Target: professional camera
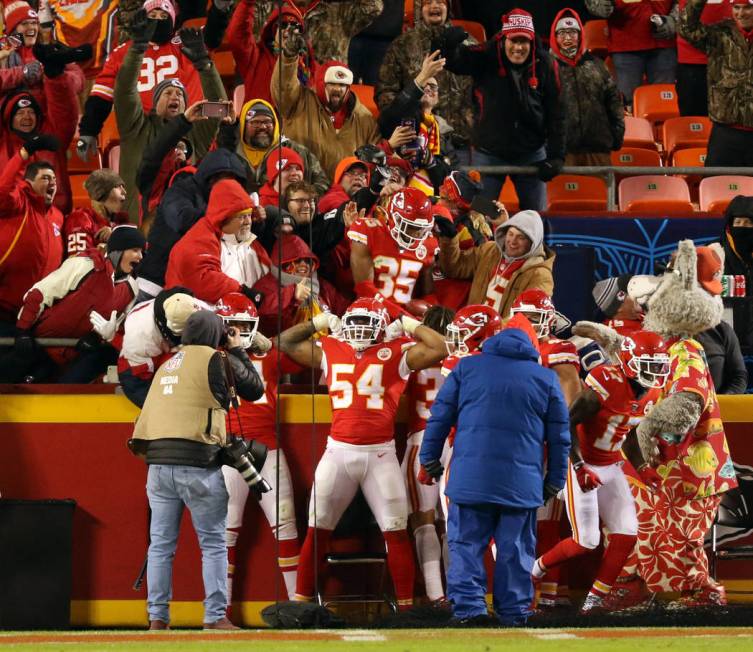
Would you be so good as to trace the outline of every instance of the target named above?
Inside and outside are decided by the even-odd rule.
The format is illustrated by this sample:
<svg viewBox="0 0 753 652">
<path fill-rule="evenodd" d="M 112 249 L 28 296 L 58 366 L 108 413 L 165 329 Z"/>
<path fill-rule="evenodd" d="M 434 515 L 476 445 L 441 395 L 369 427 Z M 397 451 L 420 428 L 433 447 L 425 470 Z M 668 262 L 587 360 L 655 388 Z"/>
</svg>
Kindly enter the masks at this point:
<svg viewBox="0 0 753 652">
<path fill-rule="evenodd" d="M 222 450 L 221 460 L 224 465 L 231 466 L 238 470 L 252 491 L 260 498 L 261 494 L 271 491 L 271 485 L 259 474 L 265 462 L 267 454 L 267 446 L 255 440 L 247 441 L 240 437 L 230 437 L 227 444 Z"/>
</svg>

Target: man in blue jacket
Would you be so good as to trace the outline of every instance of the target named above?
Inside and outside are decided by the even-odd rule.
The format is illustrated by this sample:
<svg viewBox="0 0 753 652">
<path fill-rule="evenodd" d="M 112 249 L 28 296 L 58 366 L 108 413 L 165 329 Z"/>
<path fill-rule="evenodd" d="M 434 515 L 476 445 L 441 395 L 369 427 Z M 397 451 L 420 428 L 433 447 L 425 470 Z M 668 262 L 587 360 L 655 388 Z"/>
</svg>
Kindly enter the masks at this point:
<svg viewBox="0 0 753 652">
<path fill-rule="evenodd" d="M 494 611 L 504 626 L 524 626 L 530 613 L 533 591 L 530 573 L 535 557 L 536 510 L 542 503 L 558 493 L 565 484 L 570 441 L 568 413 L 556 373 L 539 365 L 534 332 L 525 318 L 516 316 L 508 324 L 508 328 L 485 341 L 480 355 L 463 358 L 446 379 L 433 405 L 420 452 L 420 461 L 428 475 L 435 479 L 441 477 L 443 469 L 439 460 L 444 442 L 452 426 L 457 426 L 446 494 L 450 499 L 448 529 L 450 564 L 447 579 L 448 596 L 452 603 L 455 618 L 462 623 L 483 622 L 487 616 L 484 554 L 492 537 L 497 548 L 493 593 Z M 548 473 L 544 477 L 544 449 L 546 443 Z"/>
</svg>

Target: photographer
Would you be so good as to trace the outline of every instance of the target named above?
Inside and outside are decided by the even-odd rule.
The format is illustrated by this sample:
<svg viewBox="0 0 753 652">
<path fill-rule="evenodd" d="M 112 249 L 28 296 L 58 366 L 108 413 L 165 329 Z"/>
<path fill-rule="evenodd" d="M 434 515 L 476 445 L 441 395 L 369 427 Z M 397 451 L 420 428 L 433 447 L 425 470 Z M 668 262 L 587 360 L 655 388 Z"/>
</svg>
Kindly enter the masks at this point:
<svg viewBox="0 0 753 652">
<path fill-rule="evenodd" d="M 183 332 L 181 349 L 161 366 L 156 374 L 135 427 L 131 449 L 144 454 L 148 467 L 147 493 L 151 510 L 150 539 L 147 571 L 150 630 L 169 629 L 169 602 L 171 594 L 172 560 L 176 549 L 183 506 L 189 509 L 202 552 L 202 571 L 205 589 L 204 629 L 237 629 L 226 616 L 227 602 L 227 562 L 225 536 L 228 496 L 221 470 L 221 451 L 227 451 L 226 414 L 236 393 L 244 400 L 255 401 L 264 394 L 263 384 L 241 345 L 240 333 L 234 326 L 228 329 L 224 352 L 217 350 L 225 333 L 222 319 L 210 311 L 200 310 L 189 316 Z"/>
</svg>

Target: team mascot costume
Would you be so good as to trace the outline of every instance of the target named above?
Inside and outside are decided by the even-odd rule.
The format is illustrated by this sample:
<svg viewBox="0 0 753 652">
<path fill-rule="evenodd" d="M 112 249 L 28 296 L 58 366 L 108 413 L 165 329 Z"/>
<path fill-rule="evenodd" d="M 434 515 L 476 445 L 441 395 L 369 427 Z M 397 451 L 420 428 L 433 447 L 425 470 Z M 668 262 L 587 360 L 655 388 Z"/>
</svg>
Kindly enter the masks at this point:
<svg viewBox="0 0 753 652">
<path fill-rule="evenodd" d="M 638 513 L 639 529 L 636 546 L 610 596 L 613 610 L 653 599 L 658 592 L 681 592 L 681 598 L 674 606 L 685 607 L 726 604 L 725 589 L 710 578 L 703 540 L 712 523 L 723 493 L 737 486 L 733 465 L 721 420 L 718 402 L 702 346 L 692 337 L 720 322 L 723 310 L 720 279 L 724 261 L 724 251 L 717 245 L 696 248 L 690 239 L 679 242 L 677 255 L 665 274 L 659 277 L 633 277 L 628 294 L 648 308 L 643 328 L 661 334 L 670 344 L 670 375 L 659 402 L 652 406 L 635 430 L 641 452 L 646 463 L 630 479 Z M 622 337 L 609 327 L 591 322 L 579 322 L 574 329 L 575 334 L 594 339 L 613 355 L 622 344 Z"/>
</svg>

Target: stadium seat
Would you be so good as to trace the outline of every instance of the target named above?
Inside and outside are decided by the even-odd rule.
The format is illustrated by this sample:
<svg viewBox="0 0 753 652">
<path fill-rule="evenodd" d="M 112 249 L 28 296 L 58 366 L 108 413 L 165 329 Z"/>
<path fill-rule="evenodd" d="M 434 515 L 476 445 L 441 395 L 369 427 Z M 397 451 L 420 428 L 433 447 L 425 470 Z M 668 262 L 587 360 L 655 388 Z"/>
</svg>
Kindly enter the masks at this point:
<svg viewBox="0 0 753 652">
<path fill-rule="evenodd" d="M 413 28 L 415 24 L 414 13 L 414 0 L 405 0 L 404 4 L 403 27 L 403 31 Z"/>
<path fill-rule="evenodd" d="M 694 148 L 678 149 L 673 152 L 671 164 L 674 167 L 704 167 L 707 150 L 706 146 Z M 698 175 L 676 175 L 685 179 L 689 187 L 693 201 L 698 201 L 698 189 L 702 177 Z"/>
<path fill-rule="evenodd" d="M 547 194 L 548 200 L 547 211 L 553 212 L 590 211 L 607 211 L 607 190 L 606 183 L 598 177 L 575 175 L 559 175 L 547 184 Z"/>
<path fill-rule="evenodd" d="M 240 84 L 234 88 L 233 95 L 233 101 L 234 109 L 236 116 L 240 116 L 240 113 L 245 100 L 245 88 L 244 84 Z"/>
<path fill-rule="evenodd" d="M 644 118 L 638 118 L 631 116 L 625 116 L 625 132 L 623 144 L 623 148 L 642 148 L 656 150 L 657 146 L 654 136 L 653 130 L 649 121 Z"/>
<path fill-rule="evenodd" d="M 726 175 L 705 178 L 700 182 L 699 191 L 700 210 L 720 214 L 724 212 L 731 199 L 737 195 L 753 196 L 753 178 L 745 176 Z"/>
<path fill-rule="evenodd" d="M 673 214 L 693 214 L 694 209 L 690 200 L 689 190 L 686 182 L 678 177 L 653 175 L 624 178 L 619 184 L 619 209 L 623 212 L 637 212 Z"/>
<path fill-rule="evenodd" d="M 512 216 L 520 210 L 519 199 L 515 188 L 509 177 L 507 177 L 498 197 L 498 201 L 504 204 L 509 215 Z"/>
<path fill-rule="evenodd" d="M 676 150 L 693 147 L 703 147 L 707 145 L 711 129 L 711 122 L 707 117 L 683 116 L 667 119 L 662 126 L 662 142 L 668 161 Z"/>
<path fill-rule="evenodd" d="M 487 40 L 485 29 L 482 24 L 474 21 L 453 19 L 451 21 L 453 26 L 463 27 L 470 36 L 472 36 L 477 42 L 482 43 Z"/>
<path fill-rule="evenodd" d="M 119 167 L 120 145 L 115 145 L 108 150 L 107 159 L 108 167 L 115 172 L 119 172 Z"/>
<path fill-rule="evenodd" d="M 103 155 L 106 155 L 110 147 L 120 142 L 120 137 L 115 117 L 115 113 L 113 109 L 105 121 L 99 135 L 99 148 Z"/>
<path fill-rule="evenodd" d="M 84 183 L 89 174 L 70 174 L 69 177 L 71 188 L 71 195 L 74 208 L 81 207 L 85 207 L 90 205 L 90 199 L 88 194 L 84 187 Z"/>
<path fill-rule="evenodd" d="M 230 51 L 216 51 L 212 53 L 212 59 L 218 72 L 223 79 L 223 81 L 228 80 L 228 84 L 232 84 L 235 80 L 236 72 L 235 59 Z"/>
<path fill-rule="evenodd" d="M 102 167 L 102 160 L 100 152 L 98 147 L 95 156 L 90 156 L 87 161 L 82 161 L 76 153 L 76 148 L 77 136 L 75 136 L 66 154 L 67 162 L 67 169 L 69 174 L 78 174 L 80 173 L 87 174 Z"/>
<path fill-rule="evenodd" d="M 676 91 L 674 84 L 651 84 L 639 86 L 635 90 L 633 96 L 633 116 L 647 119 L 651 123 L 662 122 L 670 118 L 679 116 L 679 110 Z"/>
<path fill-rule="evenodd" d="M 603 58 L 607 55 L 608 49 L 607 45 L 608 37 L 608 24 L 606 20 L 589 20 L 584 25 L 584 38 L 586 48 L 593 54 Z"/>
<path fill-rule="evenodd" d="M 380 114 L 374 98 L 374 87 L 370 85 L 358 84 L 352 84 L 351 89 L 356 95 L 362 104 L 372 113 L 375 118 Z"/>
<path fill-rule="evenodd" d="M 201 29 L 205 28 L 207 20 L 206 16 L 189 19 L 182 23 L 181 28 L 183 27 L 197 29 Z"/>
<path fill-rule="evenodd" d="M 662 165 L 661 157 L 658 151 L 649 149 L 633 147 L 624 147 L 618 151 L 611 152 L 611 162 L 613 166 L 640 167 L 658 166 Z"/>
</svg>

